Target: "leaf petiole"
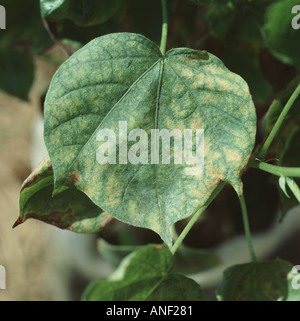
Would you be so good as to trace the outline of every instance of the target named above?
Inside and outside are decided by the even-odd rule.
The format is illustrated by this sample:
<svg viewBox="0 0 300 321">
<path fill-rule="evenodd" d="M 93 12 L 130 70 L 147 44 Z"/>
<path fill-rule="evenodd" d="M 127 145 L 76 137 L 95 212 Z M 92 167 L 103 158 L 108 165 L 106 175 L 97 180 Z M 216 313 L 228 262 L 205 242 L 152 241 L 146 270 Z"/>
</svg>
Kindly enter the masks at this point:
<svg viewBox="0 0 300 321">
<path fill-rule="evenodd" d="M 162 31 L 160 49 L 162 54 L 164 55 L 166 51 L 166 47 L 168 30 L 168 16 L 166 0 L 161 0 L 162 8 Z"/>
<path fill-rule="evenodd" d="M 257 260 L 254 250 L 253 246 L 252 241 L 248 218 L 247 209 L 244 196 L 243 195 L 239 197 L 239 198 L 242 214 L 244 227 L 245 231 L 246 239 L 247 239 L 248 247 L 251 259 L 252 262 L 256 262 Z"/>
<path fill-rule="evenodd" d="M 264 171 L 278 176 L 291 177 L 300 177 L 300 167 L 286 167 L 269 164 L 258 160 L 251 159 L 248 164 L 249 167 L 260 169 Z"/>
</svg>

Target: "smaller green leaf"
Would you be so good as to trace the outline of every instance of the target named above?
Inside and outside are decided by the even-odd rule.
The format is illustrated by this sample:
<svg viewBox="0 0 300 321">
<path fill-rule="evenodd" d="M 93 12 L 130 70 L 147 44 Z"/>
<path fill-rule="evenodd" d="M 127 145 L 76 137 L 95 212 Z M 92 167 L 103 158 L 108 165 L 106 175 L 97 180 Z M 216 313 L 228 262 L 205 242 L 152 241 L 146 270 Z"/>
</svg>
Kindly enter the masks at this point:
<svg viewBox="0 0 300 321">
<path fill-rule="evenodd" d="M 278 182 L 279 186 L 283 192 L 286 196 L 287 198 L 291 198 L 290 197 L 287 192 L 286 189 L 286 178 L 282 176 L 280 177 Z"/>
<path fill-rule="evenodd" d="M 111 263 L 116 266 L 118 266 L 124 258 L 132 252 L 138 249 L 138 246 L 132 245 L 114 245 L 101 238 L 97 240 L 97 248 L 99 253 L 104 260 Z"/>
<path fill-rule="evenodd" d="M 187 274 L 193 274 L 213 268 L 221 264 L 221 259 L 213 251 L 193 248 L 188 247 L 182 244 L 178 249 L 175 256 L 174 272 L 178 273 Z M 100 254 L 103 259 L 117 266 L 119 265 L 124 258 L 132 252 L 136 250 L 142 246 L 135 245 L 114 245 L 101 238 L 97 241 L 97 247 Z"/>
<path fill-rule="evenodd" d="M 41 11 L 44 16 L 48 19 L 52 21 L 56 21 L 60 20 L 67 19 L 71 20 L 80 26 L 91 26 L 103 23 L 105 22 L 115 14 L 122 2 L 121 0 L 113 0 L 115 1 L 107 0 L 63 0 L 58 1 L 46 0 L 40 0 Z"/>
<path fill-rule="evenodd" d="M 236 0 L 228 1 L 216 0 L 214 1 L 209 1 L 208 11 L 206 16 L 209 26 L 209 32 L 214 36 L 223 40 L 225 45 L 231 47 L 234 43 L 236 48 L 252 48 L 261 47 L 263 43 L 260 27 L 264 21 L 264 12 L 272 0 L 256 0 L 252 1 Z"/>
<path fill-rule="evenodd" d="M 199 285 L 193 280 L 185 276 L 178 274 L 168 274 L 165 278 L 152 292 L 147 299 L 147 301 L 209 301 L 208 297 L 202 291 Z"/>
<path fill-rule="evenodd" d="M 22 1 L 22 7 L 26 8 L 26 14 L 24 14 L 24 10 L 20 9 L 20 2 L 16 0 L 2 0 L 0 4 L 6 8 L 6 30 L 1 30 L 0 45 L 0 89 L 11 95 L 27 101 L 34 78 L 34 64 L 30 53 L 39 53 L 48 48 L 53 44 L 50 36 L 44 26 L 40 14 L 40 10 L 38 1 L 26 0 Z"/>
<path fill-rule="evenodd" d="M 221 259 L 217 255 L 216 253 L 210 250 L 200 249 L 196 248 L 192 248 L 181 244 L 177 251 L 175 255 L 175 262 L 174 271 L 185 274 L 193 274 L 202 272 L 218 266 L 222 263 Z"/>
<path fill-rule="evenodd" d="M 20 194 L 20 216 L 14 225 L 14 227 L 22 223 L 29 218 L 34 218 L 60 228 L 82 233 L 93 233 L 98 231 L 111 221 L 112 217 L 103 211 L 98 207 L 83 193 L 73 188 L 68 189 L 52 198 L 52 194 L 54 185 L 53 169 L 49 158 L 47 155 L 37 167 L 25 181 L 22 186 Z"/>
<path fill-rule="evenodd" d="M 20 50 L 12 49 L 8 49 L 2 50 L 0 47 L 0 89 L 9 94 L 17 97 L 24 100 L 28 100 L 29 92 L 33 83 L 34 77 L 34 65 L 32 60 Z"/>
<path fill-rule="evenodd" d="M 300 202 L 300 189 L 297 183 L 294 179 L 287 177 L 286 180 L 286 182 L 291 191 L 297 200 L 299 204 Z"/>
<path fill-rule="evenodd" d="M 291 275 L 290 273 L 293 267 L 291 263 L 280 259 L 276 259 L 270 262 L 255 262 L 231 266 L 224 273 L 223 280 L 217 290 L 217 298 L 221 301 L 284 301 L 291 300 L 300 301 L 300 292 L 296 293 L 291 284 Z"/>
<path fill-rule="evenodd" d="M 191 1 L 198 5 L 206 5 L 217 1 L 219 0 L 189 0 Z"/>
<path fill-rule="evenodd" d="M 259 57 L 260 51 L 255 49 L 236 48 L 236 46 L 232 46 L 228 45 L 226 49 L 225 55 L 223 59 L 226 66 L 232 71 L 238 74 L 245 79 L 248 85 L 254 101 L 257 104 L 262 104 L 270 98 L 272 92 L 272 88 L 270 84 L 265 77 L 260 67 L 259 61 Z"/>
<path fill-rule="evenodd" d="M 5 31 L 1 31 L 0 46 L 6 50 L 10 46 L 17 44 L 18 48 L 24 46 L 25 50 L 34 53 L 40 53 L 51 46 L 53 42 L 42 21 L 40 11 L 39 2 L 31 0 L 22 0 L 21 5 L 19 0 L 2 0 L 1 3 L 6 9 L 6 21 L 7 27 Z"/>
<path fill-rule="evenodd" d="M 174 263 L 174 258 L 169 249 L 160 245 L 149 245 L 139 249 L 132 253 L 124 259 L 118 269 L 106 280 L 93 281 L 87 288 L 83 294 L 83 300 L 92 301 L 135 301 L 158 300 L 170 301 L 183 300 L 196 301 L 194 300 L 204 301 L 208 301 L 208 297 L 203 293 L 200 286 L 194 281 L 182 275 L 171 273 Z"/>
<path fill-rule="evenodd" d="M 284 63 L 300 67 L 300 57 L 299 34 L 299 30 L 293 29 L 292 25 L 292 21 L 295 16 L 296 15 L 292 13 L 292 9 L 295 5 L 299 5 L 299 0 L 291 0 L 289 1 L 283 0 L 277 1 L 272 5 L 269 8 L 266 13 L 265 19 L 265 23 L 263 29 L 264 40 L 266 45 L 276 57 Z"/>
<path fill-rule="evenodd" d="M 111 19 L 106 22 L 96 26 L 85 27 L 81 27 L 77 25 L 71 20 L 63 20 L 56 23 L 58 33 L 61 39 L 68 39 L 81 43 L 81 46 L 87 43 L 97 37 L 103 35 L 110 33 L 117 32 L 121 30 L 120 24 L 112 19 Z"/>
</svg>

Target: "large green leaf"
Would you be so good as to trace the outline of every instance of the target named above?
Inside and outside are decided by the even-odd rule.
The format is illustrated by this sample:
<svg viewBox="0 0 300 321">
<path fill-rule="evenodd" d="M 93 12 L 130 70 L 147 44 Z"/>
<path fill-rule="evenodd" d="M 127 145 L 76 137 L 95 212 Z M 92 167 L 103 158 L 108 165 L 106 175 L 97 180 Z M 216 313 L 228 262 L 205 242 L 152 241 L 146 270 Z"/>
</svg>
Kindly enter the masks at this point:
<svg viewBox="0 0 300 321">
<path fill-rule="evenodd" d="M 254 144 L 256 125 L 255 109 L 246 83 L 241 77 L 229 71 L 219 59 L 208 53 L 184 48 L 172 49 L 163 57 L 155 43 L 140 35 L 127 33 L 112 34 L 95 39 L 77 52 L 59 68 L 50 85 L 45 104 L 45 140 L 54 169 L 55 183 L 55 193 L 62 191 L 71 183 L 89 196 L 93 202 L 118 219 L 129 224 L 150 229 L 158 233 L 167 244 L 171 244 L 170 226 L 175 222 L 189 216 L 205 203 L 221 181 L 227 181 L 233 186 L 239 195 L 242 193 L 241 172 L 246 165 Z M 100 129 L 111 129 L 118 137 L 119 129 L 119 121 L 127 121 L 128 133 L 133 129 L 141 128 L 147 132 L 149 150 L 147 154 L 150 163 L 151 157 L 151 129 L 180 130 L 183 134 L 185 129 L 203 129 L 205 136 L 204 153 L 205 157 L 204 170 L 201 175 L 187 175 L 187 169 L 192 170 L 188 164 L 174 164 L 174 149 L 172 145 L 170 164 L 129 164 L 100 165 L 96 158 L 97 151 L 101 143 L 96 139 Z M 128 151 L 137 142 L 128 141 Z M 193 150 L 196 151 L 196 142 L 193 138 Z M 115 150 L 119 151 L 119 139 Z"/>
<path fill-rule="evenodd" d="M 174 258 L 171 253 L 167 248 L 160 245 L 149 245 L 139 249 L 132 253 L 124 259 L 118 269 L 106 280 L 93 281 L 87 288 L 83 294 L 83 300 L 92 301 L 145 301 L 149 300 L 162 301 L 208 301 L 208 297 L 203 293 L 200 286 L 193 280 L 178 274 L 171 273 L 174 263 Z"/>
<path fill-rule="evenodd" d="M 93 204 L 85 194 L 73 188 L 68 189 L 61 193 L 53 197 L 52 196 L 54 180 L 52 167 L 48 156 L 46 156 L 33 172 L 24 182 L 20 194 L 20 216 L 14 225 L 15 227 L 31 217 L 56 226 L 60 228 L 83 233 L 91 233 L 99 231 L 102 227 L 110 221 L 112 217 L 102 211 L 100 208 Z"/>
<path fill-rule="evenodd" d="M 217 290 L 217 296 L 220 301 L 300 301 L 300 292 L 293 288 L 292 279 L 295 275 L 292 275 L 292 264 L 283 260 L 277 259 L 270 262 L 255 262 L 233 266 L 225 270 L 223 280 Z"/>
<path fill-rule="evenodd" d="M 52 21 L 56 21 L 64 19 L 68 19 L 74 21 L 77 25 L 84 26 L 90 26 L 99 24 L 105 22 L 115 14 L 119 7 L 122 2 L 122 0 L 56 0 L 40 0 L 40 4 L 42 13 L 46 18 Z"/>
<path fill-rule="evenodd" d="M 292 8 L 296 5 L 300 5 L 298 0 L 281 0 L 283 1 L 278 1 L 273 4 L 266 13 L 265 24 L 263 30 L 266 45 L 278 59 L 287 64 L 290 64 L 300 68 L 300 54 L 299 31 L 292 27 L 292 21 L 295 16 L 292 12 Z"/>
</svg>

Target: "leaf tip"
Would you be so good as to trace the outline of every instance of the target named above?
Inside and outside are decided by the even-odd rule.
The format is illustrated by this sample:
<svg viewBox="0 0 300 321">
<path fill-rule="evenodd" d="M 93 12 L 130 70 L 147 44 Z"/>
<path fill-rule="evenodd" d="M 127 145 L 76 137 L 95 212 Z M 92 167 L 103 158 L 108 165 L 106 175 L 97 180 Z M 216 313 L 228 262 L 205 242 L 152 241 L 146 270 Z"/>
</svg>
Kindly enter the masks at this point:
<svg viewBox="0 0 300 321">
<path fill-rule="evenodd" d="M 230 183 L 233 188 L 237 194 L 239 198 L 243 196 L 243 184 L 240 178 L 238 177 L 234 180 L 230 181 Z"/>
<path fill-rule="evenodd" d="M 15 223 L 14 223 L 12 227 L 13 229 L 19 225 L 25 222 L 24 221 L 20 216 L 19 216 Z"/>
</svg>

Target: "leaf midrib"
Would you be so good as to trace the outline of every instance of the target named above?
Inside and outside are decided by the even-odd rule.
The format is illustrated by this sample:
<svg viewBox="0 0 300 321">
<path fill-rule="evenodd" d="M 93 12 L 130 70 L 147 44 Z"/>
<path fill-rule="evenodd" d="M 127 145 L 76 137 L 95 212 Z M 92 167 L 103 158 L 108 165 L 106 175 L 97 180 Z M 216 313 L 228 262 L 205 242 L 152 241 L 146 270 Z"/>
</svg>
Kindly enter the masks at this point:
<svg viewBox="0 0 300 321">
<path fill-rule="evenodd" d="M 125 93 L 122 96 L 114 105 L 104 117 L 101 121 L 100 123 L 91 135 L 87 142 L 85 143 L 79 151 L 77 155 L 72 162 L 68 167 L 66 173 L 70 173 L 75 163 L 80 155 L 83 151 L 86 146 L 88 146 L 89 143 L 101 126 L 110 113 L 118 106 L 120 102 L 122 102 L 124 98 L 128 95 L 133 87 L 134 86 L 148 73 L 161 61 L 164 60 L 160 57 L 157 61 L 153 63 L 150 67 L 139 76 L 137 80 L 135 80 Z M 64 181 L 60 184 L 62 185 L 66 184 L 67 179 L 67 175 Z M 56 190 L 56 185 L 54 189 L 54 194 L 59 192 L 60 190 L 61 189 Z M 51 131 L 52 133 L 52 128 Z"/>
</svg>

